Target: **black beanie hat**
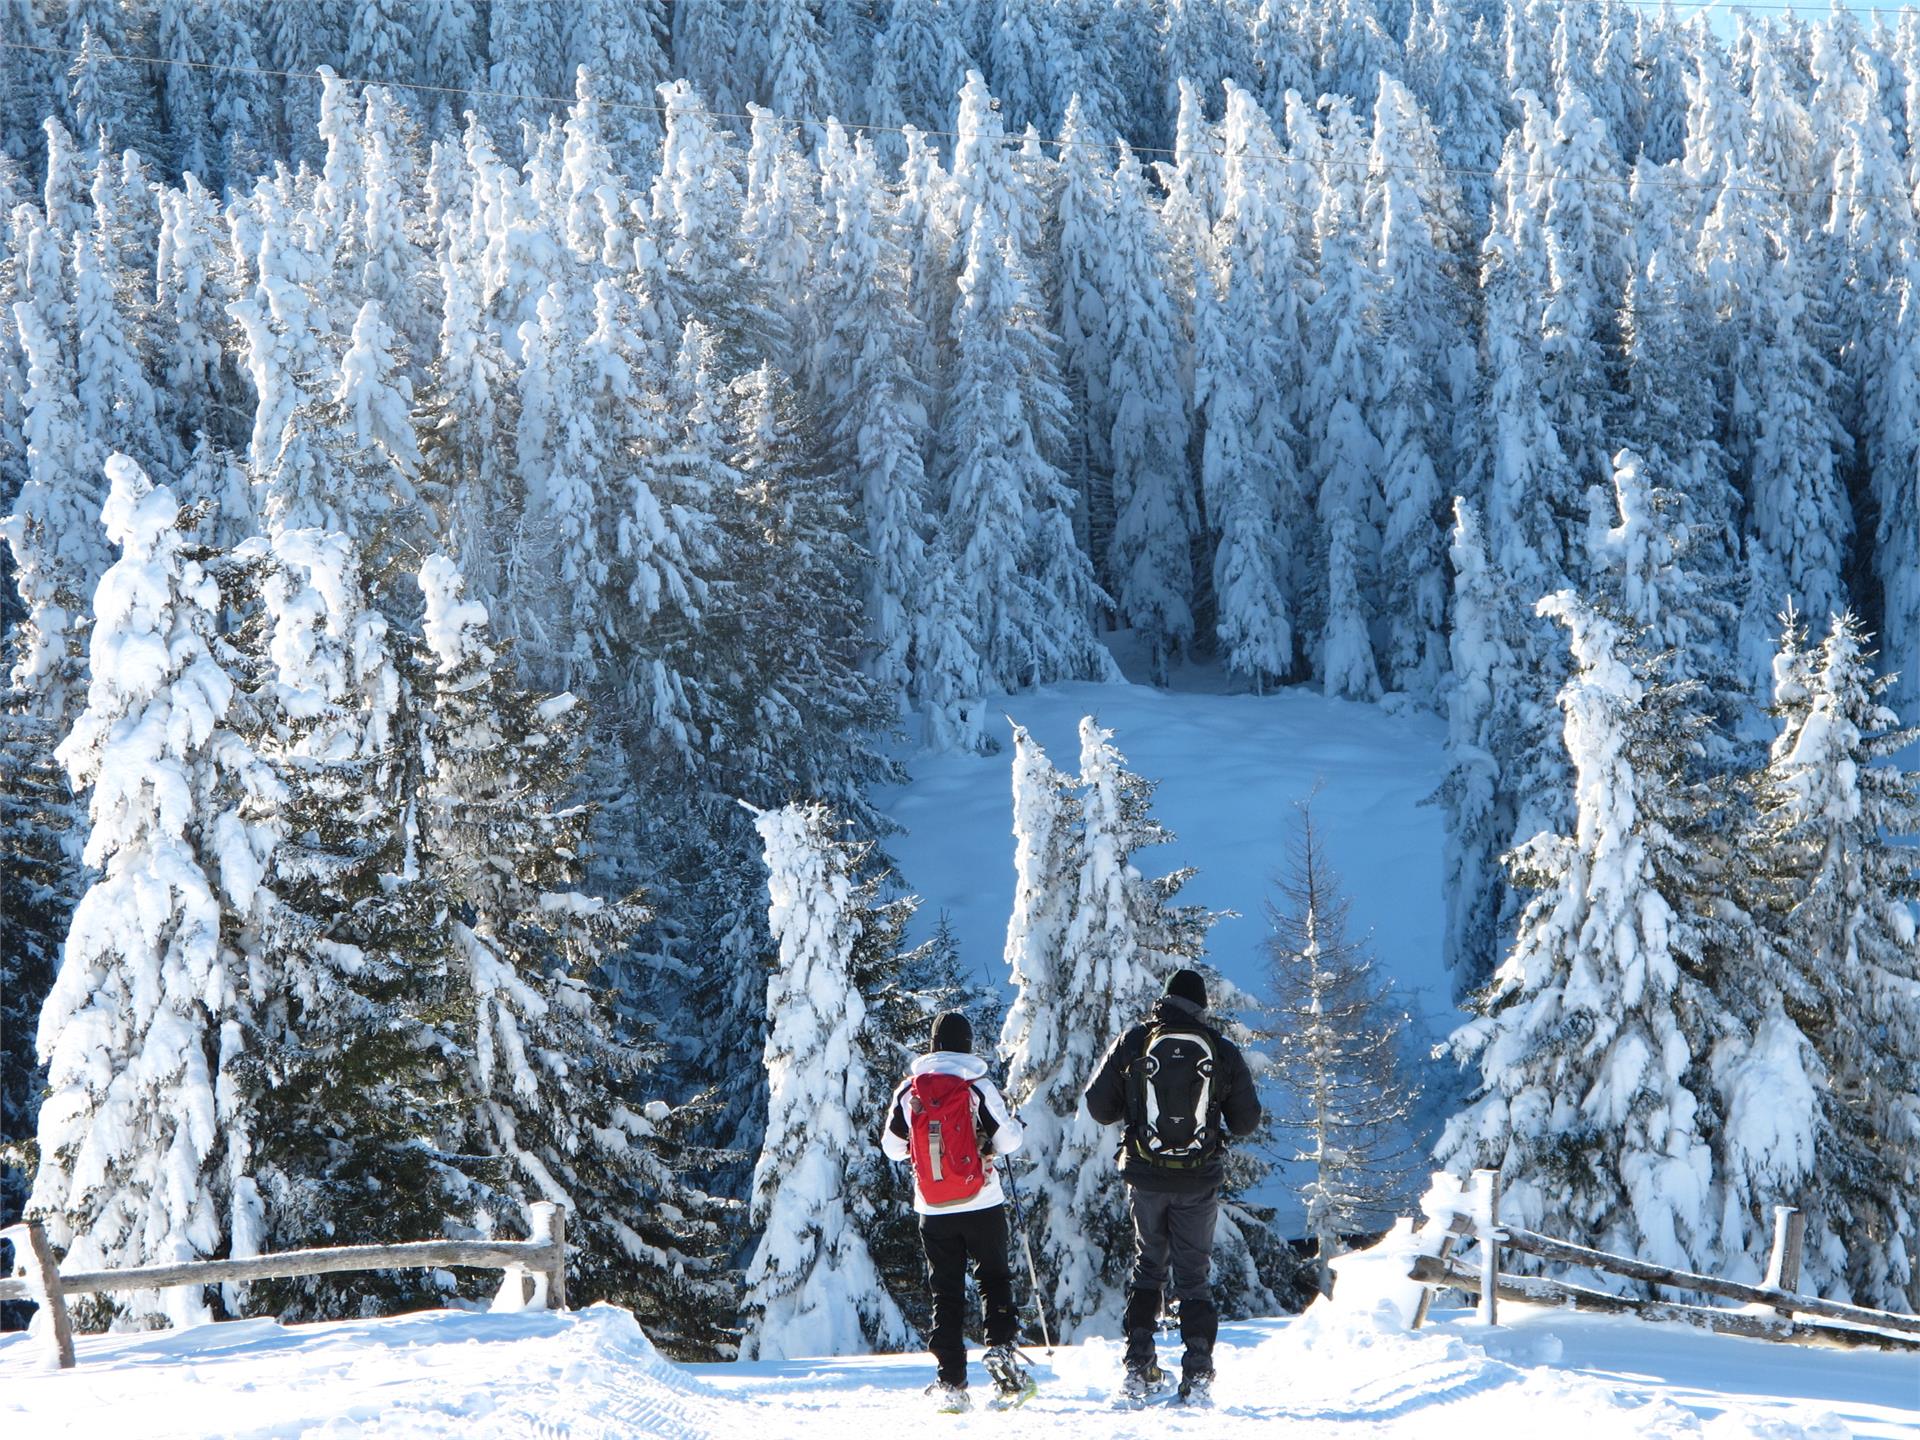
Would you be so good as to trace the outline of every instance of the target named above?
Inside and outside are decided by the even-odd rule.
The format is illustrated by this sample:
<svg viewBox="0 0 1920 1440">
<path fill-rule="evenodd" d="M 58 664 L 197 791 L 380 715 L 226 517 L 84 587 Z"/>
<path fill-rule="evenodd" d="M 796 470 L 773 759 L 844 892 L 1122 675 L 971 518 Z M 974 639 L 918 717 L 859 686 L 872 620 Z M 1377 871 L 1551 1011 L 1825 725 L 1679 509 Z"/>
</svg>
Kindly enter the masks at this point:
<svg viewBox="0 0 1920 1440">
<path fill-rule="evenodd" d="M 1184 968 L 1175 972 L 1167 982 L 1165 991 L 1167 995 L 1185 1000 L 1204 1011 L 1208 1005 L 1207 993 L 1203 977 L 1196 971 Z"/>
<path fill-rule="evenodd" d="M 932 1024 L 930 1051 L 950 1051 L 966 1054 L 972 1052 L 973 1038 L 971 1025 L 966 1015 L 958 1011 L 948 1011 L 937 1016 Z"/>
</svg>

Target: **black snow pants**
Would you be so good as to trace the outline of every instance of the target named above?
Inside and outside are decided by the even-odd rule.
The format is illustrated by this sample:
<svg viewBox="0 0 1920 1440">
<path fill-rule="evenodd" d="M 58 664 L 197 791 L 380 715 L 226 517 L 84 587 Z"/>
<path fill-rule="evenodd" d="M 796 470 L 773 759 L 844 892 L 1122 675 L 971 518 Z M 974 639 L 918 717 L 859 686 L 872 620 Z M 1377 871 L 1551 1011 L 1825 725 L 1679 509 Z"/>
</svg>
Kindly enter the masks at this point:
<svg viewBox="0 0 1920 1440">
<path fill-rule="evenodd" d="M 981 1210 L 919 1216 L 919 1228 L 928 1271 L 932 1305 L 932 1323 L 928 1346 L 936 1361 L 940 1381 L 963 1387 L 967 1385 L 967 1355 L 964 1335 L 967 1267 L 969 1260 L 983 1301 L 987 1345 L 1010 1343 L 1017 1339 L 1017 1321 L 1009 1256 L 1009 1234 L 1005 1206 L 995 1205 Z"/>
<path fill-rule="evenodd" d="M 1211 1373 L 1219 1319 L 1210 1288 L 1211 1252 L 1219 1205 L 1218 1189 L 1182 1193 L 1145 1190 L 1129 1184 L 1128 1193 L 1136 1250 L 1123 1324 L 1126 1342 L 1126 1363 L 1130 1368 L 1150 1362 L 1154 1356 L 1154 1329 L 1171 1269 L 1173 1296 L 1179 1301 L 1181 1331 L 1185 1349 L 1183 1372 L 1189 1376 Z"/>
</svg>

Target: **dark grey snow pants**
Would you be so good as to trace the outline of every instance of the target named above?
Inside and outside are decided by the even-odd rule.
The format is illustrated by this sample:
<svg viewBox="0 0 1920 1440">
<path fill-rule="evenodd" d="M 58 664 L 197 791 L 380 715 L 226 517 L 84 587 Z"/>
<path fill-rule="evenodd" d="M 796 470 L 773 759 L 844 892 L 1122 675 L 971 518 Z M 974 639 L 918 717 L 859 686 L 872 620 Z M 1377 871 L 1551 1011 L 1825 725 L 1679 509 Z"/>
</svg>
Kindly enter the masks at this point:
<svg viewBox="0 0 1920 1440">
<path fill-rule="evenodd" d="M 1171 1270 L 1172 1294 L 1180 1303 L 1180 1322 L 1185 1351 L 1183 1370 L 1188 1376 L 1210 1372 L 1219 1319 L 1210 1288 L 1211 1252 L 1219 1205 L 1218 1189 L 1187 1193 L 1145 1190 L 1129 1185 L 1128 1193 L 1136 1250 L 1125 1314 L 1126 1362 L 1130 1367 L 1151 1361 L 1154 1353 L 1153 1331 Z"/>
</svg>

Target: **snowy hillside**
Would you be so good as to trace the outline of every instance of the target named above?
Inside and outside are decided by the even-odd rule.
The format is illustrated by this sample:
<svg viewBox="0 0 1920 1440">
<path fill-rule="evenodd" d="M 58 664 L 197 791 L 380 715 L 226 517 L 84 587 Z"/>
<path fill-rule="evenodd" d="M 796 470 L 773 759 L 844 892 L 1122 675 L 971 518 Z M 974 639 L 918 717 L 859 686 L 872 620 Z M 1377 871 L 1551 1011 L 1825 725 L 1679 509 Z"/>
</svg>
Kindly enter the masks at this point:
<svg viewBox="0 0 1920 1440">
<path fill-rule="evenodd" d="M 148 1440 L 293 1437 L 523 1437 L 804 1440 L 938 1427 L 937 1433 L 1068 1437 L 1269 1436 L 1282 1424 L 1290 1440 L 1535 1434 L 1549 1418 L 1556 1434 L 1588 1440 L 1700 1437 L 1704 1440 L 1911 1440 L 1920 1430 L 1911 1357 L 1809 1350 L 1719 1338 L 1610 1318 L 1514 1311 L 1518 1323 L 1490 1335 L 1456 1315 L 1415 1336 L 1339 1315 L 1225 1327 L 1215 1412 L 1113 1413 L 1107 1395 L 1119 1368 L 1114 1342 L 1064 1348 L 1039 1366 L 1043 1389 L 1019 1414 L 927 1418 L 920 1391 L 929 1370 L 923 1356 L 898 1356 L 681 1367 L 660 1358 L 624 1311 L 598 1305 L 572 1314 L 473 1315 L 445 1312 L 284 1328 L 260 1319 L 175 1333 L 83 1337 L 78 1371 L 49 1373 L 26 1337 L 0 1339 L 0 1429 L 11 1435 L 89 1437 L 122 1434 L 135 1413 Z"/>
<path fill-rule="evenodd" d="M 1296 814 L 1294 805 L 1321 787 L 1312 807 L 1353 903 L 1356 928 L 1372 928 L 1379 959 L 1444 1034 L 1452 1008 L 1441 960 L 1441 810 L 1423 803 L 1441 781 L 1444 723 L 1427 713 L 1390 714 L 1380 707 L 1334 700 L 1300 689 L 1266 697 L 1158 689 L 1141 685 L 1064 684 L 1006 698 L 1005 713 L 1032 733 L 1057 764 L 1071 766 L 1077 755 L 1076 725 L 1088 713 L 1109 729 L 1132 770 L 1159 782 L 1154 811 L 1178 839 L 1137 859 L 1151 875 L 1190 865 L 1199 870 L 1182 897 L 1237 916 L 1219 921 L 1209 938 L 1210 961 L 1231 979 L 1255 993 L 1262 983 L 1266 903 Z M 914 756 L 910 785 L 879 791 L 878 804 L 904 831 L 885 842 L 902 875 L 923 895 L 922 928 L 947 913 L 966 960 L 986 979 L 1005 981 L 1003 951 L 1014 889 L 1008 751 L 993 755 Z"/>
</svg>

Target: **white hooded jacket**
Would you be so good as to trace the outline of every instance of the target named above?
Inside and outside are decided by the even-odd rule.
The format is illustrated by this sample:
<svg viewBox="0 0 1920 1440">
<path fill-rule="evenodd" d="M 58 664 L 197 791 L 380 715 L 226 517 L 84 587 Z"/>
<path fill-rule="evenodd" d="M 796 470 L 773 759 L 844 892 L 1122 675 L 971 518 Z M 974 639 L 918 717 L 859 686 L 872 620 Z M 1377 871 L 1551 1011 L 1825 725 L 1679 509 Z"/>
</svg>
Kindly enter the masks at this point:
<svg viewBox="0 0 1920 1440">
<path fill-rule="evenodd" d="M 988 1209 L 1006 1201 L 994 1159 L 1011 1154 L 1021 1146 L 1024 1128 L 993 1081 L 987 1077 L 985 1061 L 971 1054 L 943 1050 L 916 1057 L 905 1080 L 894 1090 L 881 1138 L 882 1150 L 888 1159 L 902 1162 L 910 1159 L 909 1087 L 913 1078 L 926 1074 L 947 1074 L 972 1082 L 974 1130 L 985 1165 L 985 1184 L 972 1198 L 946 1205 L 928 1205 L 916 1183 L 914 1190 L 915 1211 L 924 1215 L 952 1214 Z"/>
</svg>

